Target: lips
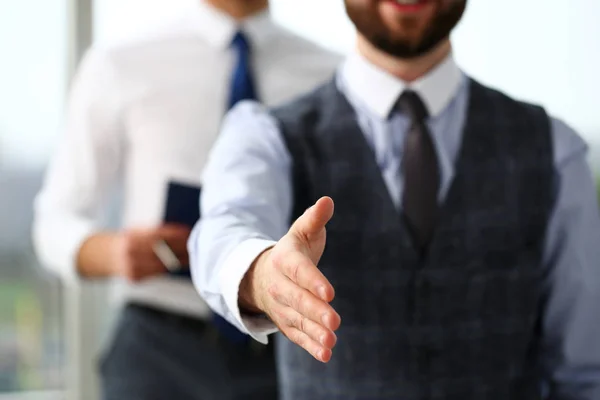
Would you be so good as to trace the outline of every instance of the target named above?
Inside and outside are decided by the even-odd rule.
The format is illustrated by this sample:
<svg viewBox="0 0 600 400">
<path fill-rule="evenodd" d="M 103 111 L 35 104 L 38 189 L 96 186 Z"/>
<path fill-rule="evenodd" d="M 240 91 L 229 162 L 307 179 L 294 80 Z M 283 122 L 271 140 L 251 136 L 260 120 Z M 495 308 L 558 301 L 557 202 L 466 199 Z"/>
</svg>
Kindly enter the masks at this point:
<svg viewBox="0 0 600 400">
<path fill-rule="evenodd" d="M 431 0 L 387 0 L 387 4 L 388 3 L 392 5 L 397 9 L 403 12 L 415 12 L 419 11 L 425 7 Z"/>
</svg>

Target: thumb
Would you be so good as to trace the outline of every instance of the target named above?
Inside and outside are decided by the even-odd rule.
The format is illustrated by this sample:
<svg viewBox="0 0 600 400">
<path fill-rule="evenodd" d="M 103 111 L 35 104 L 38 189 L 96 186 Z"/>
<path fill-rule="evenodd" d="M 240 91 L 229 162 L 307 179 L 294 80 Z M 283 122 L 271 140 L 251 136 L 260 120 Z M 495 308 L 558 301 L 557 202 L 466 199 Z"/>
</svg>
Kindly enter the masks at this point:
<svg viewBox="0 0 600 400">
<path fill-rule="evenodd" d="M 326 225 L 333 215 L 334 209 L 334 204 L 332 199 L 328 197 L 322 197 L 300 217 L 295 222 L 289 231 L 300 239 L 309 243 L 315 239 L 315 235 L 320 235 L 323 231 Z"/>
</svg>

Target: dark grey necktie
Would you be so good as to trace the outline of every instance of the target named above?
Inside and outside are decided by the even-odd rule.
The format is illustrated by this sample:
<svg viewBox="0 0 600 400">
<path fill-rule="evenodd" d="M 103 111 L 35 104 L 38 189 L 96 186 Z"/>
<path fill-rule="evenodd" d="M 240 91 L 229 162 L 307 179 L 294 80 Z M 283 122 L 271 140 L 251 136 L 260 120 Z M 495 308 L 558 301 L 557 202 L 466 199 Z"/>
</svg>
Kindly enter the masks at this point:
<svg viewBox="0 0 600 400">
<path fill-rule="evenodd" d="M 405 91 L 401 96 L 398 102 L 398 106 L 402 112 L 410 118 L 410 127 L 405 137 L 402 164 L 402 170 L 404 179 L 403 202 L 403 211 L 415 238 L 415 242 L 422 250 L 427 247 L 432 238 L 436 223 L 438 210 L 437 196 L 439 185 L 439 170 L 437 157 L 432 138 L 426 123 L 428 112 L 419 95 L 411 91 Z"/>
</svg>

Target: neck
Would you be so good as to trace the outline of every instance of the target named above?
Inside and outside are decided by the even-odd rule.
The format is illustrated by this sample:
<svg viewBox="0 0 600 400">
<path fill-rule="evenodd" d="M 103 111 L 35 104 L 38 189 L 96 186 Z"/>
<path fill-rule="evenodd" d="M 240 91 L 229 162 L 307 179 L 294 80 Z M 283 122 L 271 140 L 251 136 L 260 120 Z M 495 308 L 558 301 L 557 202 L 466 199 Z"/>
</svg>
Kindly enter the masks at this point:
<svg viewBox="0 0 600 400">
<path fill-rule="evenodd" d="M 199 0 L 204 1 L 235 19 L 239 21 L 258 13 L 262 12 L 268 9 L 269 4 L 269 0 Z"/>
<path fill-rule="evenodd" d="M 410 59 L 400 59 L 383 52 L 376 48 L 363 36 L 359 34 L 357 41 L 358 51 L 369 61 L 373 64 L 405 82 L 412 82 L 424 76 L 444 60 L 451 53 L 451 44 L 449 39 L 444 40 L 438 46 L 428 53 L 416 58 Z"/>
</svg>

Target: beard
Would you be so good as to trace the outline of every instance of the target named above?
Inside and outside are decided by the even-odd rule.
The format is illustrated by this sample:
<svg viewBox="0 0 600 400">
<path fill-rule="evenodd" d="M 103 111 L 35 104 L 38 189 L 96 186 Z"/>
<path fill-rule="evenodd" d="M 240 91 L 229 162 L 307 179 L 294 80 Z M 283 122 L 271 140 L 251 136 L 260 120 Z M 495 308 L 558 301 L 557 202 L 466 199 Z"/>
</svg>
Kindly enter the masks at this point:
<svg viewBox="0 0 600 400">
<path fill-rule="evenodd" d="M 370 7 L 355 6 L 350 0 L 345 0 L 347 14 L 359 32 L 376 48 L 396 58 L 405 59 L 417 58 L 429 52 L 449 36 L 451 32 L 461 19 L 466 7 L 467 0 L 458 0 L 448 3 L 446 7 L 441 7 L 431 19 L 418 38 L 410 37 L 406 32 L 398 33 L 387 27 L 376 7 L 378 0 Z M 410 30 L 416 27 L 419 22 L 414 17 L 402 16 L 401 24 L 405 30 Z"/>
</svg>

